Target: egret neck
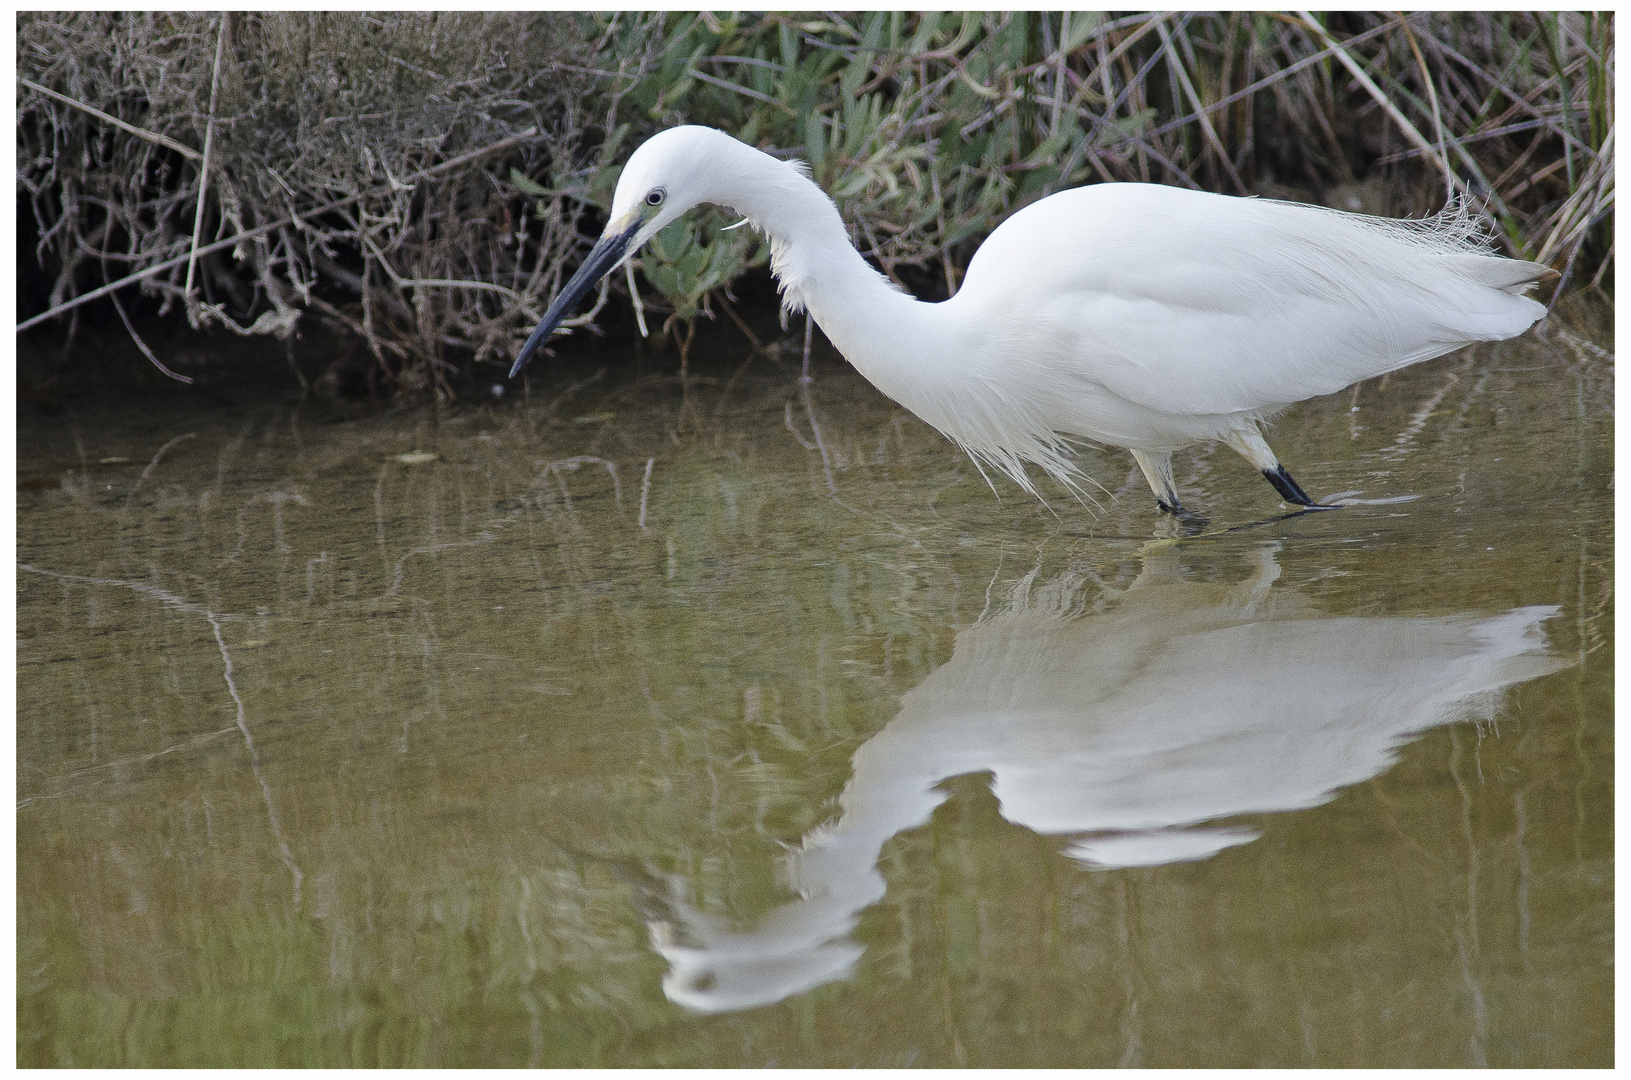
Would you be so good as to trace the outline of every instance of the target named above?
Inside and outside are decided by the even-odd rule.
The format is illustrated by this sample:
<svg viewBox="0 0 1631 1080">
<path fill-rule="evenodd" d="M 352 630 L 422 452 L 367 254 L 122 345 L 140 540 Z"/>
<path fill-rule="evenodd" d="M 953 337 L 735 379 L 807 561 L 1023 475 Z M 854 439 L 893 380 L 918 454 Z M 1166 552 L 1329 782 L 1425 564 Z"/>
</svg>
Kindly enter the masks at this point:
<svg viewBox="0 0 1631 1080">
<path fill-rule="evenodd" d="M 990 465 L 1036 495 L 1024 463 L 1032 460 L 1066 486 L 1075 490 L 1073 454 L 1038 403 L 1006 392 L 1000 371 L 1015 367 L 990 347 L 998 325 L 954 299 L 932 304 L 912 297 L 867 263 L 853 245 L 835 203 L 801 169 L 710 129 L 692 129 L 708 151 L 705 165 L 699 166 L 696 201 L 725 205 L 743 216 L 770 241 L 772 270 L 783 293 L 784 311 L 807 311 L 835 347 L 873 386 L 969 451 L 977 466 Z"/>
<path fill-rule="evenodd" d="M 792 314 L 806 309 L 834 346 L 874 385 L 903 405 L 919 378 L 931 377 L 933 358 L 954 345 L 944 305 L 921 302 L 903 291 L 866 262 L 853 245 L 835 203 L 800 168 L 722 135 L 713 155 L 706 200 L 729 207 L 742 215 L 770 241 L 772 271 L 782 289 L 784 309 Z"/>
</svg>

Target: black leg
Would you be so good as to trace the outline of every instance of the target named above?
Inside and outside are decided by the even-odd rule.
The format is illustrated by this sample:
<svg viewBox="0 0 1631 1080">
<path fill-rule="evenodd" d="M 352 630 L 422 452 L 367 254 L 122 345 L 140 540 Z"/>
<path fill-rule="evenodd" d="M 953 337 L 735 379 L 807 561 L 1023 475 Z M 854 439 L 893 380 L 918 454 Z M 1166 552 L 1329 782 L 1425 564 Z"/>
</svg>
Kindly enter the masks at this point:
<svg viewBox="0 0 1631 1080">
<path fill-rule="evenodd" d="M 1306 494 L 1297 482 L 1282 465 L 1277 465 L 1274 470 L 1262 469 L 1262 474 L 1285 500 L 1296 505 L 1313 508 L 1331 508 L 1318 503 Z"/>
</svg>

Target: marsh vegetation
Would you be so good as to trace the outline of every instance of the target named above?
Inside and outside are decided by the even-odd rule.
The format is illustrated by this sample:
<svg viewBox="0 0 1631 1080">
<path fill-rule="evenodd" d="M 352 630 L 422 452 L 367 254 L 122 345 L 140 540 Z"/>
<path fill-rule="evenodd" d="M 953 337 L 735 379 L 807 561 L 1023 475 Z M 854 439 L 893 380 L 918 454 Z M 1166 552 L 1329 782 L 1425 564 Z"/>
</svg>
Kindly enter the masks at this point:
<svg viewBox="0 0 1631 1080">
<path fill-rule="evenodd" d="M 623 159 L 650 133 L 680 122 L 716 125 L 777 154 L 801 158 L 838 202 L 858 247 L 883 270 L 924 297 L 949 295 L 977 242 L 1011 211 L 1064 186 L 1133 179 L 1295 199 L 1396 216 L 1425 215 L 1458 191 L 1475 199 L 1505 251 L 1556 266 L 1565 290 L 1612 286 L 1614 16 L 1608 13 L 846 13 L 74 13 L 24 13 L 18 21 L 20 195 L 24 199 L 22 329 L 48 324 L 72 331 L 87 308 L 137 334 L 142 312 L 226 334 L 285 338 L 315 323 L 355 340 L 370 380 L 388 389 L 445 394 L 459 376 L 507 361 L 599 229 Z M 638 260 L 638 273 L 614 277 L 580 327 L 631 334 L 639 316 L 677 361 L 708 319 L 758 348 L 775 329 L 732 297 L 732 287 L 761 272 L 768 253 L 749 231 L 721 232 L 718 214 L 673 224 Z"/>
</svg>

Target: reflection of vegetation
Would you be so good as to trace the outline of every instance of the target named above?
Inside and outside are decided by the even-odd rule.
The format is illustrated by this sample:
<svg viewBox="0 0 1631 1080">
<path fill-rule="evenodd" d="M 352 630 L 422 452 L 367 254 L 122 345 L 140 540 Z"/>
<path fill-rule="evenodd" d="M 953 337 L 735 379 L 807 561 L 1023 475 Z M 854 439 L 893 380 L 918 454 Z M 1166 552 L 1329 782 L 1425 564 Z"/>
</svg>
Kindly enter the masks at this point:
<svg viewBox="0 0 1631 1080">
<path fill-rule="evenodd" d="M 627 1027 L 654 1028 L 665 1022 L 667 1011 L 649 989 L 661 975 L 629 913 L 627 891 L 609 874 L 558 859 L 499 878 L 459 865 L 438 866 L 433 873 L 347 875 L 336 892 L 316 895 L 305 914 L 271 913 L 245 897 L 208 907 L 195 935 L 105 943 L 77 965 L 64 963 L 69 934 L 23 959 L 48 963 L 60 988 L 41 993 L 23 981 L 19 1002 L 19 1060 L 44 1065 L 292 1066 L 585 1065 L 613 1057 Z M 181 948 L 187 962 L 165 964 L 154 945 Z M 190 904 L 203 899 L 184 894 L 153 899 Z M 97 971 L 99 963 L 118 964 L 117 971 Z"/>
<path fill-rule="evenodd" d="M 1509 249 L 1563 268 L 1573 283 L 1601 279 L 1613 261 L 1613 15 L 1604 13 L 1328 13 L 1324 25 L 1283 13 L 881 12 L 818 15 L 675 13 L 77 13 L 27 13 L 19 22 L 20 181 L 34 207 L 51 310 L 127 273 L 153 271 L 141 287 L 194 323 L 286 338 L 308 313 L 366 339 L 379 366 L 407 389 L 444 385 L 447 353 L 507 361 L 598 227 L 628 150 L 655 130 L 681 122 L 711 123 L 770 150 L 802 157 L 841 206 L 858 246 L 894 277 L 911 276 L 926 293 L 951 291 L 976 242 L 1012 210 L 1063 186 L 1129 179 L 1296 197 L 1391 214 L 1423 214 L 1453 185 L 1483 200 Z M 652 307 L 674 324 L 729 304 L 724 287 L 766 254 L 748 232 L 718 233 L 716 215 L 675 223 L 641 260 Z"/>
<path fill-rule="evenodd" d="M 18 583 L 18 1055 L 24 1064 L 1015 1064 L 1343 1063 L 1463 1064 L 1476 1041 L 1492 1064 L 1578 1063 L 1608 1046 L 1609 972 L 1583 969 L 1582 938 L 1606 933 L 1610 826 L 1576 809 L 1607 797 L 1612 593 L 1607 510 L 1611 367 L 1567 326 L 1591 312 L 1566 306 L 1551 342 L 1478 350 L 1288 416 L 1279 438 L 1354 455 L 1337 470 L 1385 488 L 1390 467 L 1426 496 L 1397 521 L 1380 514 L 1289 523 L 1283 570 L 1330 611 L 1437 613 L 1558 602 L 1557 647 L 1589 651 L 1575 700 L 1520 691 L 1499 733 L 1441 732 L 1410 749 L 1399 768 L 1319 811 L 1261 822 L 1266 839 L 1225 861 L 1146 872 L 1091 874 L 1067 866 L 1054 844 L 1003 822 L 979 778 L 963 778 L 928 827 L 895 838 L 883 853 L 890 894 L 863 916 L 861 975 L 757 1014 L 695 1021 L 664 1001 L 646 933 L 676 875 L 698 908 L 747 923 L 785 898 L 774 876 L 778 847 L 830 816 L 853 752 L 948 655 L 953 637 L 1028 574 L 1088 573 L 1083 604 L 1110 603 L 1136 572 L 1150 523 L 1141 496 L 1099 520 L 992 495 L 950 445 L 846 377 L 817 381 L 810 411 L 784 381 L 745 375 L 729 392 L 652 382 L 586 390 L 570 404 L 595 423 L 545 408 L 322 424 L 300 409 L 185 417 L 192 440 L 118 428 L 91 414 L 24 423 L 17 550 Z M 1185 570 L 1205 581 L 1240 574 L 1227 537 L 1182 547 Z M 255 781 L 207 613 L 218 618 L 265 787 Z M 1511 360 L 1543 346 L 1564 394 Z M 273 833 L 272 811 L 301 877 L 298 895 Z M 1204 483 L 1256 487 L 1257 478 L 1222 470 Z M 1092 459 L 1113 489 L 1124 463 Z M 394 460 L 411 449 L 439 455 L 420 466 Z"/>
</svg>

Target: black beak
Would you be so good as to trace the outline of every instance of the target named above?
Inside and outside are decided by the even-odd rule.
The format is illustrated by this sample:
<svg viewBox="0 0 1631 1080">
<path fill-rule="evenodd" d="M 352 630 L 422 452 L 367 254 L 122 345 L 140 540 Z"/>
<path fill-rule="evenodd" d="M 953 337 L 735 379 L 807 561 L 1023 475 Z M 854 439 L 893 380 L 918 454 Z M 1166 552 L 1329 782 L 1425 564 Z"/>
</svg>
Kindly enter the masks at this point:
<svg viewBox="0 0 1631 1080">
<path fill-rule="evenodd" d="M 583 296 L 622 259 L 633 237 L 643 222 L 637 220 L 622 233 L 601 236 L 581 266 L 559 293 L 539 324 L 522 347 L 509 373 L 511 380 L 519 374 L 531 358 Z"/>
</svg>

